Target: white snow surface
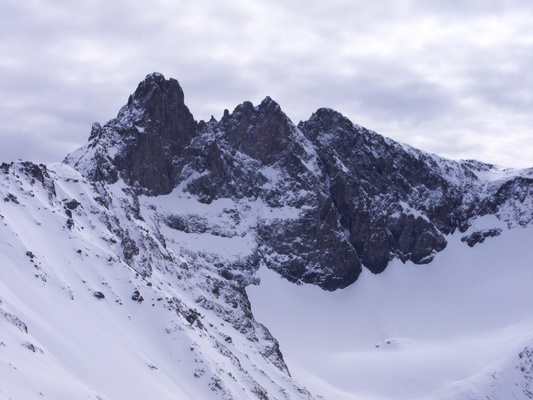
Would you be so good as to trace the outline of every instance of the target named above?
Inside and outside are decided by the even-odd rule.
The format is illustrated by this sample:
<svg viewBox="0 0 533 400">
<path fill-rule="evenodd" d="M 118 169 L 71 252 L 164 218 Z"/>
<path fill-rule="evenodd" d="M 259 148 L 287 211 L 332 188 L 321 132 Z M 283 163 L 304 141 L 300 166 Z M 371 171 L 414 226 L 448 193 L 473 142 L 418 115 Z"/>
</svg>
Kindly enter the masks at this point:
<svg viewBox="0 0 533 400">
<path fill-rule="evenodd" d="M 126 187 L 119 182 L 107 188 L 113 200 L 108 209 L 98 202 L 94 186 L 73 169 L 63 164 L 49 165 L 57 193 L 55 197 L 14 167 L 9 176 L 0 173 L 0 399 L 247 399 L 255 397 L 258 383 L 272 399 L 309 399 L 298 383 L 322 399 L 417 400 L 530 399 L 533 370 L 518 354 L 533 344 L 533 289 L 532 226 L 507 229 L 509 225 L 493 216 L 478 218 L 468 232 L 448 236 L 448 246 L 429 266 L 393 261 L 380 276 L 364 270 L 357 282 L 346 289 L 328 293 L 315 286 L 291 284 L 263 266 L 259 271 L 260 284 L 246 287 L 256 320 L 265 325 L 279 342 L 292 378 L 273 366 L 259 351 L 266 343 L 261 337 L 253 342 L 212 310 L 200 308 L 197 301 L 210 274 L 200 266 L 248 256 L 257 245 L 250 229 L 260 220 L 294 218 L 299 211 L 293 207 L 267 208 L 260 200 L 235 202 L 224 198 L 203 205 L 178 188 L 167 196 L 139 198 L 143 221 L 128 214 Z M 145 279 L 124 261 L 113 225 L 105 224 L 105 215 L 117 215 L 121 226 L 128 229 L 141 248 L 146 235 L 163 235 L 167 246 L 142 249 L 163 256 L 143 261 L 153 263 L 152 275 Z M 198 224 L 204 217 L 210 229 L 192 232 L 172 229 L 159 220 L 174 214 Z M 459 239 L 476 229 L 503 228 L 502 234 L 470 248 Z M 199 310 L 205 330 L 195 328 L 173 310 L 167 299 L 174 299 L 182 308 Z M 74 226 L 69 228 L 65 204 L 74 198 L 81 204 L 73 210 Z M 142 304 L 131 299 L 134 289 L 144 296 Z M 531 213 L 529 198 L 522 211 Z M 180 271 L 176 261 L 191 267 Z M 95 292 L 102 292 L 104 299 L 95 298 Z"/>
<path fill-rule="evenodd" d="M 294 377 L 311 391 L 328 399 L 435 399 L 527 399 L 527 381 L 518 367 L 520 350 L 533 344 L 533 261 L 531 254 L 533 227 L 502 231 L 502 235 L 470 248 L 460 241 L 463 234 L 450 235 L 448 247 L 429 265 L 417 265 L 395 261 L 380 275 L 374 275 L 364 269 L 358 280 L 347 289 L 329 293 L 311 285 L 295 286 L 264 267 L 260 270 L 261 284 L 247 289 L 257 321 L 265 324 L 279 341 L 281 349 Z M 493 217 L 490 222 L 478 221 L 479 225 L 499 223 Z"/>
</svg>

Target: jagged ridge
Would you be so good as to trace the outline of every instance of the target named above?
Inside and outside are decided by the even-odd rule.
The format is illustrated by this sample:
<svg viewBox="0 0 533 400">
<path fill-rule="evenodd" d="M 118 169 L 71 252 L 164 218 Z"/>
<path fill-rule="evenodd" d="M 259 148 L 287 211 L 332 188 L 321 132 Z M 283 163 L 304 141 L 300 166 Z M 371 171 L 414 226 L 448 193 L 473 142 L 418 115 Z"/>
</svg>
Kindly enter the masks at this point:
<svg viewBox="0 0 533 400">
<path fill-rule="evenodd" d="M 363 265 L 375 273 L 383 271 L 392 258 L 426 264 L 446 246 L 446 235 L 458 230 L 465 231 L 472 219 L 485 214 L 497 214 L 503 203 L 523 198 L 531 191 L 531 169 L 505 174 L 494 166 L 471 161 L 457 162 L 426 153 L 396 142 L 354 124 L 340 114 L 330 109 L 320 109 L 307 121 L 295 125 L 269 96 L 255 108 L 249 101 L 237 106 L 232 113 L 226 112 L 221 120 L 195 123 L 184 102 L 183 93 L 177 81 L 153 74 L 146 77 L 117 117 L 103 127 L 94 128 L 88 145 L 67 157 L 66 162 L 79 170 L 90 179 L 113 182 L 120 177 L 138 193 L 153 195 L 167 194 L 183 183 L 183 189 L 205 204 L 221 198 L 260 200 L 271 208 L 294 207 L 298 215 L 266 221 L 259 217 L 255 226 L 259 255 L 264 263 L 290 280 L 317 284 L 328 290 L 346 287 L 356 280 Z M 531 214 L 522 216 L 520 224 L 529 223 Z"/>
</svg>

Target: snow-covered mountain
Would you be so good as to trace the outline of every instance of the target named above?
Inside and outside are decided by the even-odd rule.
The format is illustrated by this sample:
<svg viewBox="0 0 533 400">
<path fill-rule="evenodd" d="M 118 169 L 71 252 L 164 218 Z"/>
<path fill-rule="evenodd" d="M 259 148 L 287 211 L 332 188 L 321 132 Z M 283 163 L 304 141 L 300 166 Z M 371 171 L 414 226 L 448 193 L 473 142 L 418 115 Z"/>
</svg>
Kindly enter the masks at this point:
<svg viewBox="0 0 533 400">
<path fill-rule="evenodd" d="M 295 125 L 268 96 L 257 107 L 247 101 L 217 120 L 195 122 L 178 82 L 156 73 L 147 76 L 115 118 L 104 125 L 94 124 L 87 144 L 68 155 L 62 163 L 38 166 L 30 162 L 3 163 L 0 169 L 0 268 L 0 398 L 193 399 L 479 399 L 533 398 L 533 267 L 531 259 L 533 169 L 511 170 L 475 161 L 451 161 L 393 141 L 353 123 L 331 109 L 318 109 L 309 120 Z"/>
</svg>

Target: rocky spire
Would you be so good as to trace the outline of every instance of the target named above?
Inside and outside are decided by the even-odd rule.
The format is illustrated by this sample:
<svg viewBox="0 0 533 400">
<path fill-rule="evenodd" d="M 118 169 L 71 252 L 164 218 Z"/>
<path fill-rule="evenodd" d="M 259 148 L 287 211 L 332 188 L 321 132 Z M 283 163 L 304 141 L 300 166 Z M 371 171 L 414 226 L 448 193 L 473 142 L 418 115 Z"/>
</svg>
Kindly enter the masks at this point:
<svg viewBox="0 0 533 400">
<path fill-rule="evenodd" d="M 195 136 L 196 124 L 192 115 L 184 102 L 184 94 L 178 82 L 174 79 L 166 80 L 163 75 L 155 73 L 147 76 L 130 98 L 127 105 L 119 112 L 118 120 L 132 120 L 133 124 L 126 124 L 122 135 L 127 142 L 123 152 L 118 155 L 115 160 L 115 165 L 123 174 L 126 181 L 142 190 L 152 194 L 168 193 L 174 188 L 177 171 L 173 161 L 182 151 L 184 146 Z"/>
<path fill-rule="evenodd" d="M 251 102 L 245 102 L 235 108 L 234 112 L 225 116 L 221 122 L 226 133 L 226 139 L 231 146 L 266 165 L 270 165 L 278 160 L 280 153 L 286 151 L 288 146 L 292 145 L 291 141 L 289 137 L 292 124 L 290 120 L 283 112 L 277 103 L 267 96 L 258 106 L 254 107 Z"/>
<path fill-rule="evenodd" d="M 119 112 L 117 117 L 102 127 L 98 124 L 94 124 L 91 132 L 90 141 L 83 151 L 74 152 L 66 158 L 66 162 L 74 166 L 86 165 L 83 172 L 91 179 L 113 181 L 120 176 L 138 192 L 155 195 L 169 193 L 175 186 L 180 170 L 175 162 L 187 144 L 196 135 L 196 122 L 184 102 L 184 93 L 177 80 L 171 78 L 167 80 L 161 73 L 151 73 L 145 78 L 130 97 L 127 104 Z"/>
</svg>

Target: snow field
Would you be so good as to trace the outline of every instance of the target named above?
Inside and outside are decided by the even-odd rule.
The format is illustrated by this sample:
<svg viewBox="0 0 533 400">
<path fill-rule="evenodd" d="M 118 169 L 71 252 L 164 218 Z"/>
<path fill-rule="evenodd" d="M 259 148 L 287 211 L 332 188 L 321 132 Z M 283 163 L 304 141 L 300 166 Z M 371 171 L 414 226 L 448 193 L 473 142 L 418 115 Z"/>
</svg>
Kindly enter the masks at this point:
<svg viewBox="0 0 533 400">
<path fill-rule="evenodd" d="M 381 275 L 373 275 L 365 269 L 356 283 L 344 290 L 329 293 L 308 285 L 294 286 L 266 268 L 260 270 L 261 284 L 247 288 L 256 318 L 267 326 L 278 339 L 286 361 L 294 377 L 315 393 L 323 394 L 325 398 L 352 399 L 442 399 L 487 395 L 490 385 L 499 387 L 511 384 L 503 379 L 495 383 L 492 375 L 514 366 L 522 349 L 533 342 L 533 290 L 533 262 L 530 256 L 532 227 L 524 229 L 505 230 L 502 235 L 471 248 L 459 240 L 464 234 L 457 233 L 449 237 L 448 247 L 429 265 L 417 265 L 395 261 Z"/>
</svg>

